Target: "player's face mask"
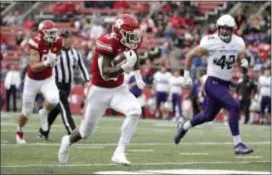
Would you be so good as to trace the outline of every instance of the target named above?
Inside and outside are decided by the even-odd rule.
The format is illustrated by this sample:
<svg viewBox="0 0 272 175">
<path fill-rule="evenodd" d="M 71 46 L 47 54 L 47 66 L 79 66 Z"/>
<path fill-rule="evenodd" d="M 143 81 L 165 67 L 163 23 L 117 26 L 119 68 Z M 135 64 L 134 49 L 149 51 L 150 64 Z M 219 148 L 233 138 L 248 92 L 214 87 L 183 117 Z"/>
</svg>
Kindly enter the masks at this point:
<svg viewBox="0 0 272 175">
<path fill-rule="evenodd" d="M 122 36 L 121 40 L 120 41 L 122 44 L 131 49 L 136 49 L 139 45 L 141 41 L 141 31 L 138 29 L 136 29 L 132 31 L 126 31 L 122 29 L 121 28 L 120 32 Z"/>
<path fill-rule="evenodd" d="M 53 43 L 56 39 L 58 35 L 58 29 L 54 28 L 54 29 L 47 30 L 43 30 L 44 34 L 44 40 L 49 43 Z"/>
<path fill-rule="evenodd" d="M 229 43 L 231 41 L 233 30 L 233 28 L 225 26 L 218 26 L 218 34 L 221 40 L 227 43 Z"/>
</svg>

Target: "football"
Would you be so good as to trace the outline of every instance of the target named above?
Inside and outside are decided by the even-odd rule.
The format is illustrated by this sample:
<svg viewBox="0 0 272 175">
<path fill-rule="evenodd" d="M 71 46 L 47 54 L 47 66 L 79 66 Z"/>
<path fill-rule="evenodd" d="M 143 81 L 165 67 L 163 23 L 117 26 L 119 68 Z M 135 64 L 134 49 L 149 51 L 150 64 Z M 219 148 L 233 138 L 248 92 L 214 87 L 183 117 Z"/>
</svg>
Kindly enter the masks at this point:
<svg viewBox="0 0 272 175">
<path fill-rule="evenodd" d="M 121 53 L 115 57 L 112 61 L 112 66 L 117 67 L 121 66 L 122 64 L 126 63 L 126 58 L 124 54 L 124 52 Z"/>
<path fill-rule="evenodd" d="M 126 58 L 124 54 L 124 52 L 121 53 L 114 58 L 111 63 L 113 67 L 117 67 L 121 66 L 121 65 L 126 63 Z M 137 62 L 134 67 L 135 70 L 139 69 L 140 65 L 138 64 L 140 64 L 139 60 L 140 62 L 138 55 L 137 56 Z"/>
</svg>

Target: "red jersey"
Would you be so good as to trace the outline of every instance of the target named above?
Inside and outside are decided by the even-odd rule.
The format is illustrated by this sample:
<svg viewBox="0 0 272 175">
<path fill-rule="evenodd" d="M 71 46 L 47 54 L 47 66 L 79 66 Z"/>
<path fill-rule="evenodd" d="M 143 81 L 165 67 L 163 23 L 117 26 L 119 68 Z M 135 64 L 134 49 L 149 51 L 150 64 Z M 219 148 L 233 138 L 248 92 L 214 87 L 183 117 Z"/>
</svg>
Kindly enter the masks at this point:
<svg viewBox="0 0 272 175">
<path fill-rule="evenodd" d="M 57 38 L 53 44 L 49 45 L 46 44 L 46 43 L 40 35 L 37 35 L 30 39 L 28 43 L 30 49 L 33 49 L 38 51 L 40 56 L 40 60 L 41 62 L 45 60 L 47 55 L 51 49 L 51 52 L 56 54 L 59 55 L 61 50 L 62 45 L 62 41 L 60 37 L 57 37 Z M 27 73 L 28 77 L 35 80 L 43 80 L 49 77 L 51 77 L 52 73 L 52 67 L 48 67 L 43 70 L 39 72 L 36 72 L 32 71 L 30 66 L 28 66 Z"/>
<path fill-rule="evenodd" d="M 92 84 L 102 87 L 111 88 L 117 87 L 121 85 L 124 81 L 124 75 L 122 74 L 117 77 L 113 80 L 114 79 L 109 80 L 105 80 L 101 75 L 102 70 L 102 65 L 99 65 L 99 54 L 101 54 L 109 56 L 113 59 L 122 52 L 126 50 L 126 47 L 123 45 L 110 34 L 104 34 L 97 39 L 95 46 L 95 48 L 91 65 L 91 70 L 92 78 L 91 80 Z"/>
</svg>

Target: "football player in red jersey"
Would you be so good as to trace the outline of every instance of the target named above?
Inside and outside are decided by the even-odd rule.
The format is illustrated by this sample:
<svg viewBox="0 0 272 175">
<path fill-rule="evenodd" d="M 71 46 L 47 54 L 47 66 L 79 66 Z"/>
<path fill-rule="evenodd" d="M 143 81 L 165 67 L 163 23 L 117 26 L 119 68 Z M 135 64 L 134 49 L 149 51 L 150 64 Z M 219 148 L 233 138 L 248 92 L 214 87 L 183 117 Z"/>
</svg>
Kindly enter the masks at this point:
<svg viewBox="0 0 272 175">
<path fill-rule="evenodd" d="M 137 61 L 137 56 L 134 50 L 138 48 L 141 42 L 141 33 L 138 21 L 133 15 L 127 14 L 121 14 L 116 20 L 111 34 L 102 35 L 96 42 L 95 49 L 91 65 L 91 69 L 92 77 L 91 81 L 92 85 L 88 91 L 87 100 L 83 114 L 83 118 L 78 132 L 76 129 L 72 132 L 70 136 L 63 136 L 58 155 L 59 161 L 62 165 L 68 162 L 68 153 L 71 145 L 76 142 L 82 139 L 87 139 L 88 137 L 93 131 L 95 127 L 107 108 L 111 108 L 122 113 L 126 116 L 121 128 L 121 136 L 117 147 L 111 159 L 113 163 L 128 165 L 130 164 L 125 155 L 125 151 L 128 144 L 131 139 L 136 127 L 138 119 L 141 114 L 141 107 L 136 98 L 130 92 L 127 86 L 123 84 L 124 78 L 123 72 L 133 69 Z M 126 58 L 126 62 L 119 66 L 112 66 L 112 60 L 123 52 Z"/>
<path fill-rule="evenodd" d="M 50 20 L 45 20 L 40 23 L 38 27 L 38 34 L 29 40 L 29 60 L 27 72 L 24 83 L 24 88 L 22 100 L 22 112 L 19 117 L 18 122 L 18 126 L 16 136 L 16 140 L 18 144 L 26 143 L 24 137 L 23 128 L 33 110 L 35 97 L 39 91 L 42 93 L 45 98 L 45 104 L 44 108 L 39 111 L 41 119 L 41 124 L 44 128 L 48 127 L 47 120 L 47 114 L 54 106 L 58 104 L 59 100 L 59 95 L 58 90 L 55 84 L 54 76 L 52 76 L 52 68 L 58 60 L 58 56 L 61 50 L 62 40 L 58 36 L 58 30 L 55 26 L 54 22 Z"/>
</svg>

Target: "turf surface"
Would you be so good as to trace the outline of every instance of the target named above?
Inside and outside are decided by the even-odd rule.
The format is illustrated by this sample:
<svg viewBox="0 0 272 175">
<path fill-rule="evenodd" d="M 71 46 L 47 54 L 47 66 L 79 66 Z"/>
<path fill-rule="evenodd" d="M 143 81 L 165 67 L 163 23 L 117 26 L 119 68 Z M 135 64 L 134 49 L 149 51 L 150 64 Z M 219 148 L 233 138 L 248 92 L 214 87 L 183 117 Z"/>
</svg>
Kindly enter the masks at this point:
<svg viewBox="0 0 272 175">
<path fill-rule="evenodd" d="M 102 118 L 95 132 L 86 141 L 82 141 L 72 146 L 68 164 L 65 166 L 59 166 L 57 159 L 57 154 L 61 138 L 66 132 L 60 119 L 57 119 L 53 126 L 49 141 L 44 141 L 37 138 L 37 133 L 39 126 L 39 119 L 38 115 L 33 115 L 24 129 L 27 144 L 23 145 L 19 145 L 15 144 L 16 123 L 18 114 L 12 113 L 2 113 L 1 118 L 1 174 L 85 174 L 98 173 L 102 171 L 122 171 L 137 172 L 145 170 L 169 170 L 173 169 L 178 170 L 191 169 L 192 173 L 196 170 L 202 169 L 206 170 L 211 169 L 224 170 L 261 171 L 270 172 L 271 163 L 270 140 L 270 126 L 245 125 L 241 124 L 240 128 L 243 141 L 250 147 L 254 149 L 254 153 L 246 156 L 236 156 L 234 152 L 232 140 L 228 126 L 222 123 L 205 124 L 192 129 L 187 134 L 179 145 L 174 145 L 173 141 L 173 137 L 176 131 L 176 124 L 171 121 L 145 120 L 140 120 L 138 124 L 137 130 L 127 150 L 127 156 L 132 165 L 127 167 L 111 164 L 111 156 L 114 151 L 120 135 L 120 127 L 123 121 L 123 117 L 106 117 Z M 77 126 L 80 124 L 80 116 L 74 116 Z"/>
</svg>

